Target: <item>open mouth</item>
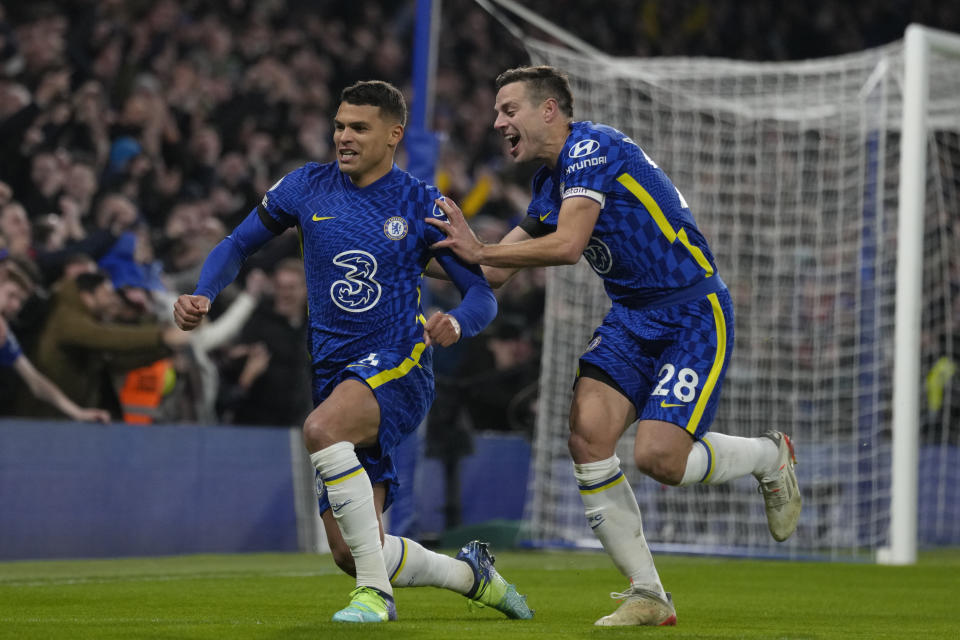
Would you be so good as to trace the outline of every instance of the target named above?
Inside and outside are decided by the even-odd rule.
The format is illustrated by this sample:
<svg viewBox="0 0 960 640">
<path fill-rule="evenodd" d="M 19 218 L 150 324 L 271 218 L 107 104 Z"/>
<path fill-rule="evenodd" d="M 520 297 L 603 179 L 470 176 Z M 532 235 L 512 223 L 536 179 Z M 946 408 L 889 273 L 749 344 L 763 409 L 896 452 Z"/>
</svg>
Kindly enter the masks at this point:
<svg viewBox="0 0 960 640">
<path fill-rule="evenodd" d="M 339 160 L 348 161 L 356 157 L 357 157 L 358 153 L 351 149 L 339 149 L 338 152 L 338 157 L 341 159 Z"/>
<path fill-rule="evenodd" d="M 515 153 L 519 144 L 520 140 L 520 136 L 515 134 L 516 135 L 508 135 L 504 137 L 508 143 L 510 147 L 510 152 Z"/>
</svg>

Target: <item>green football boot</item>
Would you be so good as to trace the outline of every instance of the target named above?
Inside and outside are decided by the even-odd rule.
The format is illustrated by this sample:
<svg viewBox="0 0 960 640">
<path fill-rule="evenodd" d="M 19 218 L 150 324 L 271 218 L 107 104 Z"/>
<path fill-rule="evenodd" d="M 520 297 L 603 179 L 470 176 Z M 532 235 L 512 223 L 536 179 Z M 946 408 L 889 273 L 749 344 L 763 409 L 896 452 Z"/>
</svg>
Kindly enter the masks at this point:
<svg viewBox="0 0 960 640">
<path fill-rule="evenodd" d="M 526 605 L 526 597 L 517 592 L 515 586 L 505 581 L 494 567 L 495 558 L 489 551 L 487 543 L 472 541 L 462 547 L 455 558 L 465 562 L 472 568 L 474 576 L 474 585 L 465 596 L 475 603 L 496 609 L 512 619 L 531 619 L 535 613 Z"/>
</svg>

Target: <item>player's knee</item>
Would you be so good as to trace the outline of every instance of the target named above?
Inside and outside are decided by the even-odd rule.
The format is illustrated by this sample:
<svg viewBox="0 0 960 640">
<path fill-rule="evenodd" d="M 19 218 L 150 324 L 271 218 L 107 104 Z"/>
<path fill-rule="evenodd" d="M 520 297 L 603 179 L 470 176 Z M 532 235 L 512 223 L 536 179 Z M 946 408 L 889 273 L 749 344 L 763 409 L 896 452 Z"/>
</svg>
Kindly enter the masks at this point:
<svg viewBox="0 0 960 640">
<path fill-rule="evenodd" d="M 588 450 L 588 441 L 580 434 L 572 430 L 568 439 L 568 449 L 574 461 L 580 460 Z"/>
<path fill-rule="evenodd" d="M 673 485 L 678 485 L 682 480 L 684 473 L 685 458 L 681 459 L 675 452 L 668 449 L 653 446 L 634 449 L 634 460 L 638 469 L 645 474 L 664 484 Z"/>
<path fill-rule="evenodd" d="M 313 452 L 318 451 L 338 442 L 327 420 L 322 419 L 315 411 L 309 415 L 306 419 L 303 426 L 303 437 L 305 445 L 308 451 Z"/>
<path fill-rule="evenodd" d="M 614 454 L 615 442 L 611 443 L 602 438 L 594 437 L 588 432 L 580 430 L 572 430 L 568 439 L 568 449 L 574 462 L 580 463 L 607 459 Z"/>
<path fill-rule="evenodd" d="M 568 439 L 568 449 L 575 463 L 603 459 L 610 456 L 601 455 L 600 449 L 602 448 L 595 433 L 586 427 L 578 405 L 575 402 L 571 409 L 569 420 L 570 433 Z"/>
</svg>

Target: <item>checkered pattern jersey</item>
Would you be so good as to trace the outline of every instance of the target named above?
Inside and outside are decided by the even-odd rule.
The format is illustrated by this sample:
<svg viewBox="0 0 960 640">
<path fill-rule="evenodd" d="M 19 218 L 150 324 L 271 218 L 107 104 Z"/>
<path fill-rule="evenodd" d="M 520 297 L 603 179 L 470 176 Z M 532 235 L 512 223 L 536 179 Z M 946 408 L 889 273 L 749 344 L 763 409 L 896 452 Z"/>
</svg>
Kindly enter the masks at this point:
<svg viewBox="0 0 960 640">
<path fill-rule="evenodd" d="M 667 176 L 637 144 L 620 131 L 607 126 L 583 121 L 574 123 L 554 170 L 543 167 L 534 175 L 533 196 L 526 215 L 535 217 L 543 224 L 555 226 L 562 199 L 587 190 L 604 194 L 601 212 L 584 256 L 603 280 L 608 294 L 614 301 L 633 306 L 658 299 L 676 290 L 696 285 L 717 272 L 713 256 L 681 194 Z"/>
</svg>

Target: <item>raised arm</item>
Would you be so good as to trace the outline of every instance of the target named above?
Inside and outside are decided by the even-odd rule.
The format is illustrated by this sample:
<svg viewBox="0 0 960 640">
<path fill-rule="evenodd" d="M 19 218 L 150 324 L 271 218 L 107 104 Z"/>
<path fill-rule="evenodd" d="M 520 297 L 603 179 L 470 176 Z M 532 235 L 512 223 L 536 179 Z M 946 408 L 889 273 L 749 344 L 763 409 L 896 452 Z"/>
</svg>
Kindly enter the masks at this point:
<svg viewBox="0 0 960 640">
<path fill-rule="evenodd" d="M 272 238 L 275 234 L 261 221 L 259 208 L 253 210 L 236 228 L 213 249 L 204 262 L 196 289 L 193 295 L 186 294 L 180 295 L 174 305 L 174 318 L 178 327 L 184 330 L 191 330 L 197 327 L 209 311 L 211 302 L 221 291 L 235 279 L 246 259 Z"/>
<path fill-rule="evenodd" d="M 494 267 L 483 265 L 482 272 L 492 288 L 498 289 L 515 275 L 521 267 Z M 532 239 L 531 235 L 521 227 L 517 226 L 512 229 L 500 240 L 498 244 L 511 244 Z M 450 280 L 448 276 L 436 260 L 431 260 L 426 270 L 426 275 L 433 278 Z"/>
</svg>

